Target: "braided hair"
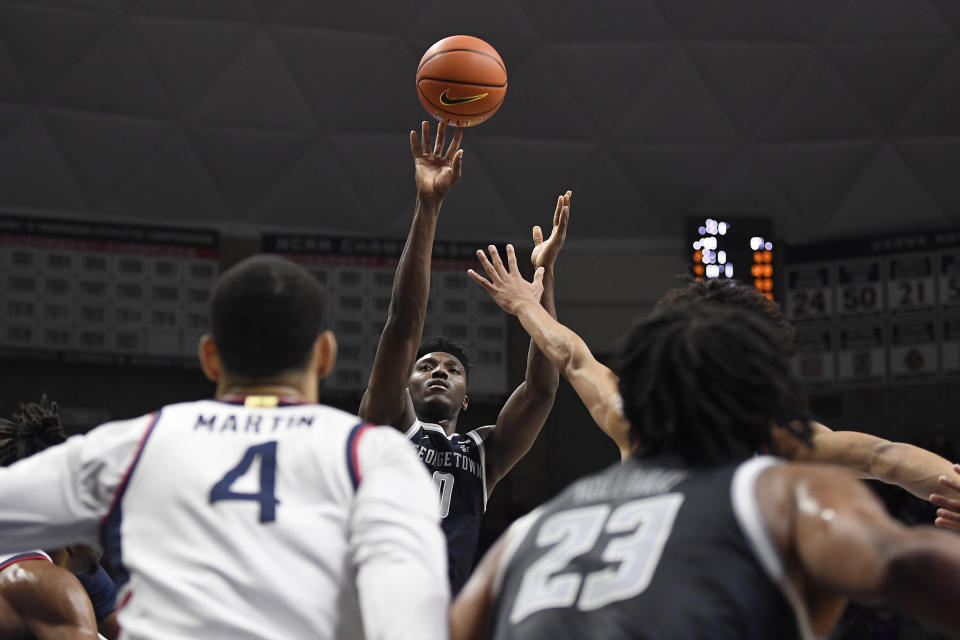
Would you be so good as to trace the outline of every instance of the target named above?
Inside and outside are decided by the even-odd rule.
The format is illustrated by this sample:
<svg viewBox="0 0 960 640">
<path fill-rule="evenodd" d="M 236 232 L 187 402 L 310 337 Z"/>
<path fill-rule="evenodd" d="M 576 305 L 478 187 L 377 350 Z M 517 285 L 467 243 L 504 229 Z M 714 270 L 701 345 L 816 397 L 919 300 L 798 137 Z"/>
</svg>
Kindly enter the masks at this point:
<svg viewBox="0 0 960 640">
<path fill-rule="evenodd" d="M 19 411 L 13 414 L 9 420 L 0 418 L 0 466 L 7 466 L 23 458 L 27 457 L 48 447 L 66 441 L 66 435 L 60 422 L 57 404 L 48 400 L 47 396 L 43 395 L 39 403 L 21 403 Z"/>
<path fill-rule="evenodd" d="M 709 466 L 743 460 L 770 444 L 772 426 L 782 427 L 804 442 L 811 441 L 810 414 L 803 388 L 788 366 L 786 345 L 773 325 L 759 315 L 735 307 L 698 301 L 661 308 L 635 324 L 625 337 L 612 366 L 618 372 L 625 416 L 631 424 L 631 439 L 639 444 L 636 456 L 676 456 L 689 466 Z"/>
</svg>

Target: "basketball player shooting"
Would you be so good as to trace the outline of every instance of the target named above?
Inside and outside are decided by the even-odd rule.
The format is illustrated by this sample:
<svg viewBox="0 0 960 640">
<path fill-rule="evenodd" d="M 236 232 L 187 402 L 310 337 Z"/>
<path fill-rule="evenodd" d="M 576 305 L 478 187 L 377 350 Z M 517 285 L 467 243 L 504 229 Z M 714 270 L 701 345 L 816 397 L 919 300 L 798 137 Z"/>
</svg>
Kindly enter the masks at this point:
<svg viewBox="0 0 960 640">
<path fill-rule="evenodd" d="M 421 343 L 430 285 L 432 250 L 441 203 L 461 174 L 461 129 L 457 131 L 445 151 L 447 125 L 440 123 L 431 149 L 429 123 L 424 121 L 419 138 L 415 130 L 409 135 L 414 162 L 417 197 L 413 222 L 396 271 L 389 310 L 359 414 L 371 422 L 394 425 L 412 441 L 436 484 L 447 543 L 450 587 L 455 594 L 471 572 L 485 501 L 495 486 L 531 447 L 552 407 L 559 378 L 557 370 L 532 342 L 529 348 L 525 381 L 514 391 L 501 409 L 495 425 L 482 426 L 463 434 L 456 433 L 460 416 L 468 407 L 468 361 L 463 349 L 446 339 Z M 552 232 L 533 258 L 542 272 L 542 296 L 538 287 L 538 303 L 550 317 L 555 317 L 553 290 L 553 265 L 565 238 L 570 194 L 559 197 Z"/>
<path fill-rule="evenodd" d="M 575 333 L 552 317 L 540 311 L 526 281 L 515 269 L 504 269 L 498 255 L 488 258 L 477 251 L 489 280 L 471 270 L 467 274 L 485 289 L 503 310 L 517 317 L 526 331 L 569 381 L 598 425 L 617 444 L 622 460 L 627 460 L 637 445 L 631 438 L 632 432 L 622 412 L 617 375 L 594 357 L 586 343 Z M 889 441 L 869 434 L 853 431 L 835 431 L 817 422 L 813 422 L 810 446 L 791 438 L 775 439 L 772 451 L 788 459 L 839 465 L 857 478 L 876 480 L 901 487 L 920 499 L 929 500 L 942 508 L 934 524 L 960 528 L 960 483 L 953 483 L 953 465 L 937 454 L 909 444 Z M 753 288 L 733 281 L 707 280 L 694 282 L 666 293 L 657 304 L 658 308 L 702 299 L 716 305 L 740 307 L 760 316 L 774 326 L 784 343 L 792 347 L 794 330 L 776 303 L 769 300 Z"/>
<path fill-rule="evenodd" d="M 672 638 L 764 638 L 812 640 L 828 636 L 849 598 L 890 604 L 960 638 L 960 537 L 933 527 L 906 527 L 892 519 L 867 487 L 835 467 L 790 463 L 752 453 L 773 443 L 775 433 L 809 443 L 813 435 L 802 387 L 790 370 L 786 347 L 772 326 L 761 317 L 740 309 L 700 301 L 659 309 L 631 328 L 616 357 L 620 394 L 638 450 L 627 460 L 573 484 L 556 498 L 514 523 L 487 554 L 451 608 L 453 640 L 492 638 L 498 640 Z"/>
<path fill-rule="evenodd" d="M 325 290 L 308 272 L 288 261 L 272 256 L 253 256 L 226 271 L 215 285 L 210 302 L 212 333 L 202 338 L 199 350 L 201 369 L 216 386 L 215 399 L 171 404 L 142 417 L 105 424 L 0 470 L 0 553 L 21 551 L 24 539 L 44 549 L 70 543 L 101 544 L 124 603 L 118 615 L 124 638 L 151 640 L 171 638 L 322 638 L 445 638 L 447 633 L 445 613 L 449 599 L 435 488 L 408 443 L 392 427 L 374 427 L 345 412 L 317 403 L 318 382 L 331 371 L 336 357 L 336 340 L 326 327 Z"/>
</svg>

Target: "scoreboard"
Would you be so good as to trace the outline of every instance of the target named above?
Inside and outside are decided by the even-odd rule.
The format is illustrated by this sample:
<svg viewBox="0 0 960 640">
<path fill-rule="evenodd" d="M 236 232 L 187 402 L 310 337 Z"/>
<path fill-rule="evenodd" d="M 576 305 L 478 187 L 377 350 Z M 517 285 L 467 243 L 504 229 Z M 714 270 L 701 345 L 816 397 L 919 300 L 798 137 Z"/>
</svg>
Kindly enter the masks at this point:
<svg viewBox="0 0 960 640">
<path fill-rule="evenodd" d="M 787 247 L 784 265 L 784 305 L 797 330 L 797 350 L 793 364 L 798 374 L 811 384 L 829 387 L 866 386 L 931 379 L 960 374 L 960 233 L 950 231 L 847 240 L 817 245 Z"/>
<path fill-rule="evenodd" d="M 214 231 L 0 216 L 0 356 L 97 362 L 196 366 L 196 351 L 199 338 L 207 328 L 207 299 L 219 272 L 219 235 Z"/>
<path fill-rule="evenodd" d="M 770 220 L 765 218 L 688 218 L 687 223 L 687 238 L 692 238 L 692 271 L 696 279 L 736 279 L 743 283 L 752 285 L 770 299 L 774 299 L 774 245 L 771 239 L 772 226 Z"/>
<path fill-rule="evenodd" d="M 388 311 L 396 268 L 403 249 L 404 239 L 380 239 L 298 234 L 264 234 L 262 238 L 262 251 L 278 254 L 301 264 L 325 284 L 331 297 L 328 302 L 330 325 L 337 337 L 339 348 L 338 360 L 332 375 L 325 383 L 325 389 L 337 392 L 355 392 L 366 387 L 375 353 Z M 464 344 L 471 361 L 469 379 L 470 397 L 501 396 L 507 392 L 507 317 L 484 291 L 466 276 L 467 268 L 476 267 L 476 243 L 434 242 L 431 285 L 423 337 L 443 336 Z"/>
</svg>

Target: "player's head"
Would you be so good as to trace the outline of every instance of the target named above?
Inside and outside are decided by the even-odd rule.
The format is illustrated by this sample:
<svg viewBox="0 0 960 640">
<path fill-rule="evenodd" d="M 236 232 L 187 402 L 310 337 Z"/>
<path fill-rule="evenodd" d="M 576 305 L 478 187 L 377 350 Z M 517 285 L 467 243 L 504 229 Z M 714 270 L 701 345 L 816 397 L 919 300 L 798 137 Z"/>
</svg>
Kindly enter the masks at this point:
<svg viewBox="0 0 960 640">
<path fill-rule="evenodd" d="M 656 304 L 655 308 L 659 309 L 676 304 L 687 303 L 696 300 L 703 300 L 714 303 L 735 306 L 761 315 L 774 325 L 789 350 L 794 347 L 795 329 L 781 309 L 780 305 L 769 299 L 753 287 L 733 279 L 705 279 L 703 280 L 691 280 L 686 286 L 673 289 L 664 294 Z"/>
<path fill-rule="evenodd" d="M 640 456 L 671 455 L 692 466 L 708 466 L 745 459 L 770 443 L 773 426 L 783 427 L 805 442 L 810 442 L 809 410 L 803 388 L 789 368 L 787 349 L 773 326 L 759 315 L 734 307 L 699 301 L 660 308 L 634 325 L 624 339 L 613 365 L 619 376 L 624 411 Z"/>
<path fill-rule="evenodd" d="M 275 256 L 258 255 L 243 260 L 222 274 L 213 290 L 210 301 L 210 315 L 212 334 L 201 341 L 201 361 L 208 376 L 215 381 L 224 375 L 233 380 L 261 382 L 311 371 L 315 366 L 320 377 L 329 373 L 336 355 L 335 343 L 332 333 L 326 330 L 326 294 L 321 284 L 305 270 L 289 261 Z"/>
<path fill-rule="evenodd" d="M 21 403 L 19 411 L 13 414 L 10 419 L 0 419 L 0 466 L 7 466 L 21 459 L 66 440 L 66 435 L 61 424 L 56 403 L 49 401 L 45 394 L 38 403 Z"/>
<path fill-rule="evenodd" d="M 424 341 L 418 349 L 417 356 L 408 384 L 416 415 L 426 421 L 435 422 L 455 418 L 461 410 L 465 410 L 469 402 L 466 391 L 469 364 L 469 358 L 462 345 L 442 336 Z"/>
</svg>

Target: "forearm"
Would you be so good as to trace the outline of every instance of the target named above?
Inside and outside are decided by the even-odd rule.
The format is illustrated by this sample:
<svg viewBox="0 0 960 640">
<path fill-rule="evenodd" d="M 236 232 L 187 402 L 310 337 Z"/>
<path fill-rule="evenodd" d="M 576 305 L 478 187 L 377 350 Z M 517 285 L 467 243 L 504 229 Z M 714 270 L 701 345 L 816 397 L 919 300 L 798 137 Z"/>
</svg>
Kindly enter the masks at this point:
<svg viewBox="0 0 960 640">
<path fill-rule="evenodd" d="M 540 349 L 536 340 L 532 338 L 528 349 L 527 366 L 525 379 L 527 392 L 543 396 L 552 400 L 559 384 L 559 369 L 545 353 Z M 556 312 L 554 290 L 554 276 L 552 268 L 544 270 L 543 281 L 543 291 L 540 301 L 540 308 L 544 310 L 555 323 L 556 321 Z"/>
<path fill-rule="evenodd" d="M 419 344 L 422 332 L 430 286 L 432 251 L 440 205 L 440 201 L 425 201 L 418 197 L 416 204 L 413 222 L 396 270 L 387 320 L 389 324 L 397 328 L 403 335 L 393 336 Z"/>
<path fill-rule="evenodd" d="M 871 475 L 878 480 L 899 486 L 919 498 L 927 500 L 932 493 L 943 493 L 947 491 L 938 481 L 940 476 L 953 474 L 953 464 L 935 453 L 910 444 L 894 442 L 886 442 L 879 445 L 870 470 Z"/>
</svg>

